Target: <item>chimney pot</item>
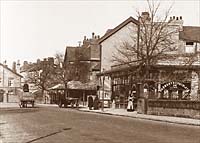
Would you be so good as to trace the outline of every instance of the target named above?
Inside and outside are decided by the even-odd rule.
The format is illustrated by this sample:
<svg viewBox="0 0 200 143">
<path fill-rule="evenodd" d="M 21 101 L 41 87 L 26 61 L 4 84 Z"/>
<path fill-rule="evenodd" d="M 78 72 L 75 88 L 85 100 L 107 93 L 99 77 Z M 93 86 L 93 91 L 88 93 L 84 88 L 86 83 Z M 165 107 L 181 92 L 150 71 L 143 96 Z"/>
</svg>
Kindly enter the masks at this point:
<svg viewBox="0 0 200 143">
<path fill-rule="evenodd" d="M 173 16 L 173 19 L 175 19 L 175 16 Z"/>
<path fill-rule="evenodd" d="M 182 16 L 180 16 L 180 20 L 182 20 Z"/>
<path fill-rule="evenodd" d="M 92 39 L 94 39 L 94 37 L 95 33 L 93 31 L 92 33 Z"/>
<path fill-rule="evenodd" d="M 84 40 L 86 40 L 86 36 L 84 36 Z"/>
<path fill-rule="evenodd" d="M 176 20 L 179 20 L 179 17 L 176 17 Z"/>
</svg>

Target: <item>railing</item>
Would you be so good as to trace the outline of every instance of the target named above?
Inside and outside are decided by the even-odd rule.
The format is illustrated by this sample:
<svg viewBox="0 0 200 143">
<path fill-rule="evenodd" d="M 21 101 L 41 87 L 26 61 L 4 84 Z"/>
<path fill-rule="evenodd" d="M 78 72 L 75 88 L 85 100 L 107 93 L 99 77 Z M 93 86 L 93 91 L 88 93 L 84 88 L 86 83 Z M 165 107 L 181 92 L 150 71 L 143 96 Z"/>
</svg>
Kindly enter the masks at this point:
<svg viewBox="0 0 200 143">
<path fill-rule="evenodd" d="M 168 108 L 183 109 L 187 109 L 200 110 L 200 101 L 196 101 L 180 100 L 155 100 L 149 99 L 148 102 L 148 107 L 155 107 Z"/>
</svg>

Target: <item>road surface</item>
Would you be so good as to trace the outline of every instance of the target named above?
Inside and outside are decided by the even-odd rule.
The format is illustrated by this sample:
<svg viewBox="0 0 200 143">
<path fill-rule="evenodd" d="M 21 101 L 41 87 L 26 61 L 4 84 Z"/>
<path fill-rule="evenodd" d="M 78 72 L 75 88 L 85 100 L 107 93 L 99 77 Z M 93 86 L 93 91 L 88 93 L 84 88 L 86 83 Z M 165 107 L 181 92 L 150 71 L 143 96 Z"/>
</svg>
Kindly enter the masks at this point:
<svg viewBox="0 0 200 143">
<path fill-rule="evenodd" d="M 137 119 L 132 118 L 98 114 L 96 113 L 82 112 L 75 109 L 52 107 L 38 107 L 36 108 L 20 109 L 0 110 L 0 143 L 200 143 L 200 127 L 196 126 L 180 125 L 168 123 Z"/>
</svg>

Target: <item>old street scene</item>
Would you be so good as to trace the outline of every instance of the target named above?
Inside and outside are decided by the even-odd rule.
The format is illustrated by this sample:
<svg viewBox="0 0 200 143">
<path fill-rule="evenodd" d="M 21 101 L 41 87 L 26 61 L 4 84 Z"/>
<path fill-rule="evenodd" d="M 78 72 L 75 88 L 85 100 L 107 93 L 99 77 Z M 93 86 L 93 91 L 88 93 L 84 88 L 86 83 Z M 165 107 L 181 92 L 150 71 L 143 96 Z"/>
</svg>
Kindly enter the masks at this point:
<svg viewBox="0 0 200 143">
<path fill-rule="evenodd" d="M 140 0 L 136 1 L 15 1 L 0 1 L 1 14 L 0 67 L 0 143 L 121 143 L 200 143 L 200 6 L 200 2 L 195 0 L 175 1 Z"/>
</svg>

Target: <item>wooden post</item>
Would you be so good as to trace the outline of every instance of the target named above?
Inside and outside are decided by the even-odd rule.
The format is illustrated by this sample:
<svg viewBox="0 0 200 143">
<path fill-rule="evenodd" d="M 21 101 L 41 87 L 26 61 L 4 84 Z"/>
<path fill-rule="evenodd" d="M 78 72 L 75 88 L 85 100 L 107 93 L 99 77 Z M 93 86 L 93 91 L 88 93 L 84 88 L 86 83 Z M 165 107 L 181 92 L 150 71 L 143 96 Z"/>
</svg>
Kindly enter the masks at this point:
<svg viewBox="0 0 200 143">
<path fill-rule="evenodd" d="M 83 107 L 85 104 L 85 91 L 83 91 Z"/>
</svg>

